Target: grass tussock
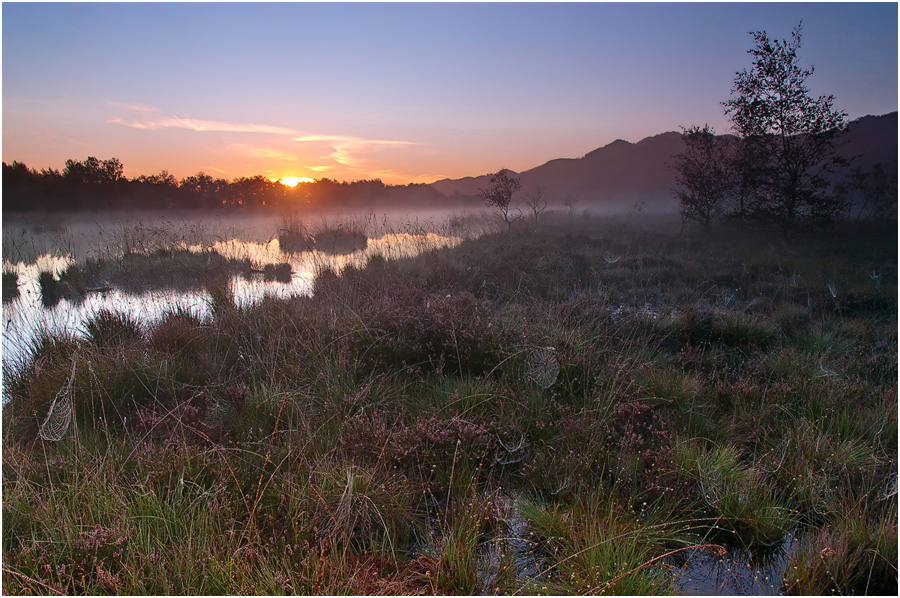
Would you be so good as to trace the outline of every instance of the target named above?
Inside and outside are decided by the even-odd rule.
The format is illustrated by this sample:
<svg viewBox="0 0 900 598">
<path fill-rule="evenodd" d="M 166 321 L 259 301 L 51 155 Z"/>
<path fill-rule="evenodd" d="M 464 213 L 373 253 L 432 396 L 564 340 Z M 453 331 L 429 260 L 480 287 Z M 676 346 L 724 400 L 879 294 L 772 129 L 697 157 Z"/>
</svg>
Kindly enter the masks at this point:
<svg viewBox="0 0 900 598">
<path fill-rule="evenodd" d="M 77 594 L 583 594 L 657 594 L 675 591 L 671 569 L 692 551 L 785 550 L 781 586 L 789 594 L 897 592 L 897 381 L 896 237 L 862 233 L 775 240 L 750 235 L 702 241 L 646 226 L 544 215 L 540 225 L 465 239 L 459 245 L 404 259 L 372 258 L 367 267 L 321 272 L 312 297 L 267 298 L 254 305 L 237 305 L 215 271 L 250 267 L 205 254 L 138 252 L 127 258 L 132 272 L 195 271 L 210 295 L 208 317 L 178 307 L 151 324 L 108 311 L 95 314 L 78 336 L 39 334 L 22 368 L 3 371 L 8 400 L 3 409 L 3 592 Z M 94 284 L 87 263 L 44 280 L 45 288 Z M 71 404 L 70 421 L 54 439 L 40 431 L 59 404 Z"/>
</svg>

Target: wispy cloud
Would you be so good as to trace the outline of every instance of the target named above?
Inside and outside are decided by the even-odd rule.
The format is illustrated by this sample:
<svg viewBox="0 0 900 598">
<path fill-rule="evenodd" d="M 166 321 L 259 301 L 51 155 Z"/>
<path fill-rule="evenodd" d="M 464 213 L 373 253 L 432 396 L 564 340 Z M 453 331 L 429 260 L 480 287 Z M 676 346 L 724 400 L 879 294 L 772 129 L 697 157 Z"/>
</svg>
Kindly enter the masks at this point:
<svg viewBox="0 0 900 598">
<path fill-rule="evenodd" d="M 369 139 L 350 136 L 322 135 L 304 135 L 293 139 L 298 142 L 322 142 L 329 143 L 332 147 L 332 153 L 325 157 L 334 159 L 338 163 L 345 166 L 354 167 L 359 166 L 358 154 L 366 151 L 371 146 L 401 146 L 416 145 L 415 142 L 395 140 Z"/>
<path fill-rule="evenodd" d="M 305 142 L 331 142 L 339 144 L 380 145 L 415 145 L 415 142 L 394 140 L 385 140 L 371 139 L 349 136 L 325 135 L 305 135 L 293 139 L 294 141 Z"/>
<path fill-rule="evenodd" d="M 136 112 L 148 113 L 152 113 L 159 112 L 157 108 L 150 106 L 137 104 L 133 104 L 114 102 L 110 102 L 109 105 L 115 106 Z"/>
<path fill-rule="evenodd" d="M 319 158 L 333 161 L 335 165 L 323 164 L 306 168 L 319 172 L 331 170 L 337 165 L 356 170 L 378 170 L 369 157 L 377 148 L 412 146 L 418 144 L 409 140 L 371 139 L 357 136 L 314 133 L 277 125 L 201 119 L 163 115 L 158 109 L 146 105 L 111 102 L 110 105 L 130 111 L 128 117 L 112 116 L 107 119 L 108 123 L 145 131 L 172 129 L 181 129 L 202 133 L 229 133 L 273 136 L 271 140 L 264 142 L 257 140 L 254 144 L 234 143 L 228 146 L 231 150 L 264 159 L 296 162 L 304 158 L 284 146 L 291 143 L 310 144 L 323 144 L 328 150 Z"/>
<path fill-rule="evenodd" d="M 197 132 L 219 132 L 250 133 L 280 135 L 297 135 L 299 131 L 289 128 L 269 125 L 236 123 L 198 119 L 171 117 L 166 117 L 157 119 L 129 120 L 118 117 L 111 117 L 107 122 L 137 129 L 148 130 L 153 130 L 171 128 L 178 128 L 190 130 Z"/>
</svg>

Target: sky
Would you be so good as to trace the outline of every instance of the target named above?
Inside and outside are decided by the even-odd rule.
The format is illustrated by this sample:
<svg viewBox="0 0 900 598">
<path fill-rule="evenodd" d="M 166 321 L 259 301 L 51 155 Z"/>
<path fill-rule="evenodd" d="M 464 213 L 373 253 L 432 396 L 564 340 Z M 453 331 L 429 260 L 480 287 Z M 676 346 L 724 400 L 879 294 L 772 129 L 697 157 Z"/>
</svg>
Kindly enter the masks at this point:
<svg viewBox="0 0 900 598">
<path fill-rule="evenodd" d="M 425 183 L 510 169 L 521 172 L 560 157 L 576 158 L 618 139 L 631 141 L 697 124 L 710 124 L 720 133 L 730 129 L 720 103 L 729 98 L 736 72 L 751 68 L 751 31 L 762 30 L 782 40 L 802 21 L 801 66 L 816 66 L 808 84 L 813 95 L 830 94 L 851 119 L 898 110 L 898 7 L 896 3 L 450 3 L 446 4 L 256 3 L 2 3 L 2 160 L 18 160 L 34 168 L 63 168 L 66 159 L 118 157 L 130 177 L 167 170 L 180 179 L 200 171 L 230 180 L 242 176 L 329 178 L 338 180 L 381 179 L 387 184 Z"/>
</svg>

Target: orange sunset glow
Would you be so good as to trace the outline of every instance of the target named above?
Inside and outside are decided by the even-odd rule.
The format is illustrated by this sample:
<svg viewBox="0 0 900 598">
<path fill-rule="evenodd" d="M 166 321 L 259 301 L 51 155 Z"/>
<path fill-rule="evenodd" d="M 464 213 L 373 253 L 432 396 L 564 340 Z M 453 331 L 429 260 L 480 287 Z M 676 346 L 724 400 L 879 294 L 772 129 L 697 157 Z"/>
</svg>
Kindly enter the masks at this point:
<svg viewBox="0 0 900 598">
<path fill-rule="evenodd" d="M 308 177 L 301 177 L 293 176 L 291 177 L 284 177 L 279 179 L 275 178 L 271 179 L 270 180 L 279 182 L 284 185 L 290 187 L 294 187 L 301 183 L 313 183 L 315 180 Z"/>
</svg>

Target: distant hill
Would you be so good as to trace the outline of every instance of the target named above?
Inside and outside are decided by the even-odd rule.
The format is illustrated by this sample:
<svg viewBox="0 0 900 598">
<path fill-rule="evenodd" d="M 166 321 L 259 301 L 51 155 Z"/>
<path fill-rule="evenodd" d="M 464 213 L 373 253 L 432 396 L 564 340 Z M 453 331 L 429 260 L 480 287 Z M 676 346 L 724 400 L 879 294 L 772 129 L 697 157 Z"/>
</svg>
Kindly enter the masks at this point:
<svg viewBox="0 0 900 598">
<path fill-rule="evenodd" d="M 673 156 L 683 150 L 681 133 L 667 132 L 632 143 L 619 139 L 580 158 L 559 158 L 518 174 L 521 180 L 523 192 L 542 185 L 555 203 L 560 204 L 569 196 L 577 200 L 579 206 L 629 211 L 636 202 L 644 202 L 649 211 L 676 211 L 678 207 L 672 193 L 675 184 L 673 171 L 669 166 Z M 851 122 L 847 132 L 838 137 L 839 155 L 846 157 L 856 156 L 854 164 L 865 171 L 877 163 L 889 163 L 896 170 L 898 158 L 898 112 L 880 116 L 866 116 Z M 476 196 L 481 188 L 488 187 L 490 174 L 482 176 L 440 180 L 430 185 L 446 196 Z M 842 174 L 836 174 L 835 179 L 842 178 Z"/>
</svg>

